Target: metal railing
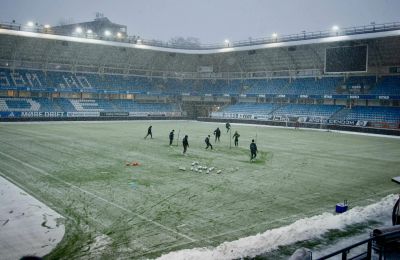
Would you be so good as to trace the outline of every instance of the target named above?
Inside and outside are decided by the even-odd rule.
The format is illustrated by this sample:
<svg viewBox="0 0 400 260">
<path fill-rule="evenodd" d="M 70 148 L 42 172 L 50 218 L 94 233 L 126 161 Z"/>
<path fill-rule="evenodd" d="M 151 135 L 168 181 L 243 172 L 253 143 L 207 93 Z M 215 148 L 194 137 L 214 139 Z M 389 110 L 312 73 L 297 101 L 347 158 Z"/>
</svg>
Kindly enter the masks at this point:
<svg viewBox="0 0 400 260">
<path fill-rule="evenodd" d="M 372 259 L 372 255 L 373 253 L 372 251 L 374 243 L 375 243 L 380 240 L 390 239 L 394 239 L 395 238 L 400 239 L 400 231 L 396 231 L 390 232 L 385 234 L 373 236 L 373 237 L 366 239 L 354 244 L 334 252 L 329 254 L 322 257 L 317 258 L 316 260 L 323 260 L 331 258 L 335 256 L 341 255 L 341 259 L 343 260 L 348 259 L 357 259 L 361 257 L 363 257 L 363 259 Z M 350 250 L 365 244 L 367 244 L 367 251 L 357 255 L 350 258 L 348 258 L 348 257 Z M 382 257 L 382 250 L 378 250 L 379 258 L 380 260 Z"/>
<path fill-rule="evenodd" d="M 122 37 L 110 36 L 108 37 L 85 33 L 79 34 L 70 33 L 69 35 L 56 32 L 50 28 L 46 28 L 42 25 L 26 26 L 21 24 L 15 23 L 0 22 L 0 28 L 4 29 L 22 31 L 27 31 L 41 33 L 60 35 L 83 38 L 98 39 L 102 40 L 120 42 L 138 44 L 150 46 L 174 49 L 197 50 L 209 50 L 226 48 L 252 46 L 256 45 L 274 43 L 307 40 L 338 36 L 344 36 L 388 31 L 400 30 L 400 22 L 397 22 L 378 24 L 371 23 L 370 25 L 342 28 L 335 31 L 331 30 L 310 32 L 302 31 L 301 33 L 285 35 L 274 37 L 259 38 L 242 41 L 235 41 L 227 43 L 215 44 L 177 44 L 156 40 L 152 40 L 142 39 L 137 36 L 130 36 Z"/>
</svg>

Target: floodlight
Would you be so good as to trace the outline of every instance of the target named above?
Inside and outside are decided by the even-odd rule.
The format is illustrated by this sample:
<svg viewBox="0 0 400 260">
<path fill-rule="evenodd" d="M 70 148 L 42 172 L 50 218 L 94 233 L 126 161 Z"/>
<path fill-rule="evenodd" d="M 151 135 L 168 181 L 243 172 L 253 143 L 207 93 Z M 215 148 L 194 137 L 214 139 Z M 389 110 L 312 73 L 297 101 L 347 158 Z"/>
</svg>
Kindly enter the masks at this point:
<svg viewBox="0 0 400 260">
<path fill-rule="evenodd" d="M 339 26 L 335 25 L 332 27 L 332 30 L 336 32 L 339 31 L 340 27 L 339 29 Z"/>
<path fill-rule="evenodd" d="M 94 32 L 90 29 L 88 29 L 87 32 L 88 34 L 92 34 Z"/>
<path fill-rule="evenodd" d="M 279 35 L 275 32 L 273 33 L 272 34 L 272 38 L 277 38 L 278 36 Z"/>
<path fill-rule="evenodd" d="M 224 41 L 225 45 L 225 47 L 229 47 L 230 43 L 229 39 L 225 39 Z"/>
<path fill-rule="evenodd" d="M 136 43 L 138 44 L 142 44 L 142 40 L 140 39 L 138 39 Z"/>
<path fill-rule="evenodd" d="M 107 29 L 104 33 L 105 36 L 110 36 L 111 34 L 112 33 L 108 30 Z"/>
<path fill-rule="evenodd" d="M 34 23 L 31 21 L 30 20 L 27 24 L 27 26 L 32 27 L 34 26 Z"/>
<path fill-rule="evenodd" d="M 117 34 L 118 39 L 119 38 L 123 37 L 122 36 L 122 35 L 119 31 Z"/>
<path fill-rule="evenodd" d="M 45 29 L 49 29 L 51 26 L 49 24 L 45 24 L 44 27 Z"/>
<path fill-rule="evenodd" d="M 77 27 L 75 30 L 75 32 L 79 34 L 82 33 L 82 28 L 81 27 Z"/>
</svg>

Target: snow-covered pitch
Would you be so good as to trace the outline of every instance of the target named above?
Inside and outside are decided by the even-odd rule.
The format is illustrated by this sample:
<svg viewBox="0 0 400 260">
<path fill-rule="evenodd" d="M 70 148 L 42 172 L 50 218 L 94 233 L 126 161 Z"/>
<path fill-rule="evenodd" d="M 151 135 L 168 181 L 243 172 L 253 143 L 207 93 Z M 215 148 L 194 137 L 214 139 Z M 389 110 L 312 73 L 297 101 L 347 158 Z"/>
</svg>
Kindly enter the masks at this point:
<svg viewBox="0 0 400 260">
<path fill-rule="evenodd" d="M 334 222 L 333 228 L 344 228 L 358 221 L 344 217 L 331 219 L 336 203 L 348 200 L 351 209 L 358 206 L 358 212 L 366 212 L 359 220 L 367 226 L 371 217 L 376 223 L 376 215 L 362 209 L 399 190 L 398 184 L 391 182 L 392 177 L 398 175 L 400 152 L 400 139 L 288 128 L 278 128 L 232 124 L 232 131 L 240 132 L 239 147 L 230 146 L 229 135 L 222 131 L 221 142 L 213 144 L 214 150 L 205 150 L 204 139 L 218 127 L 224 130 L 224 124 L 187 121 L 119 121 L 115 122 L 94 122 L 18 123 L 0 124 L 0 175 L 5 177 L 63 216 L 66 235 L 50 256 L 54 258 L 135 258 L 176 257 L 195 258 L 199 251 L 220 259 L 226 251 L 226 258 L 250 256 L 297 242 L 290 234 L 285 234 L 285 230 L 298 234 L 305 225 L 312 227 L 315 220 L 318 225 L 324 226 L 324 217 L 312 218 L 316 216 L 326 216 L 327 225 Z M 182 140 L 174 140 L 174 146 L 169 146 L 168 134 L 173 129 L 180 132 L 180 138 L 189 135 L 189 146 L 186 156 L 182 154 Z M 256 160 L 250 164 L 249 142 L 256 137 L 259 152 Z M 302 240 L 315 239 L 311 235 L 321 236 L 329 230 L 314 231 L 301 236 Z M 266 233 L 291 238 L 288 240 L 266 240 Z M 153 139 L 143 139 L 149 125 L 153 125 Z M 385 209 L 391 206 L 394 197 L 387 197 Z M 258 248 L 246 248 L 248 241 Z M 213 248 L 219 251 L 213 255 Z"/>
</svg>

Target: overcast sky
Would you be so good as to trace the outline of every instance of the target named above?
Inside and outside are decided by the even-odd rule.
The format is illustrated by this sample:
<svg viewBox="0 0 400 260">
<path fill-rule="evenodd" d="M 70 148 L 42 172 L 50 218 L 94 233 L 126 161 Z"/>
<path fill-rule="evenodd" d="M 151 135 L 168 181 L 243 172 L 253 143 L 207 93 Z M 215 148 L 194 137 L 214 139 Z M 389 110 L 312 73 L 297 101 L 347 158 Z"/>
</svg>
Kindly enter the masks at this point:
<svg viewBox="0 0 400 260">
<path fill-rule="evenodd" d="M 19 23 L 25 23 L 30 20 L 44 24 L 56 25 L 63 21 L 83 22 L 93 20 L 96 12 L 101 12 L 113 22 L 128 25 L 128 35 L 138 35 L 145 39 L 156 39 L 166 41 L 175 36 L 192 37 L 199 38 L 202 43 L 219 43 L 226 39 L 233 41 L 246 40 L 250 37 L 254 38 L 269 37 L 274 31 L 281 35 L 309 31 L 328 30 L 334 25 L 345 27 L 360 25 L 366 25 L 371 23 L 400 22 L 400 0 L 140 0 L 0 0 L 0 22 L 10 22 L 14 19 Z"/>
</svg>

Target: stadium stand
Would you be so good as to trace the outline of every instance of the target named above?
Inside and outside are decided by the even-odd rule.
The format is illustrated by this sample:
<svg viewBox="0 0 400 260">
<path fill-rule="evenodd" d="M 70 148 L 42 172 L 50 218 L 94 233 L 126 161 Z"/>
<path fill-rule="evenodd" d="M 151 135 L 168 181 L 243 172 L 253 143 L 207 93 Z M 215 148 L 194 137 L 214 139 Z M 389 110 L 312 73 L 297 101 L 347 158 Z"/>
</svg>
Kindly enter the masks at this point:
<svg viewBox="0 0 400 260">
<path fill-rule="evenodd" d="M 79 92 L 83 90 L 122 91 L 133 91 L 133 93 L 139 93 L 163 95 L 178 95 L 182 93 L 219 95 L 226 94 L 274 94 L 303 95 L 365 94 L 384 95 L 400 95 L 400 76 L 382 76 L 379 80 L 374 76 L 351 76 L 345 79 L 343 77 L 299 78 L 290 81 L 286 78 L 272 79 L 222 80 L 207 80 L 148 78 L 144 77 L 105 74 L 60 72 L 61 71 L 20 70 L 0 69 L 0 88 L 14 88 L 25 87 L 35 89 L 45 89 L 52 88 Z M 350 110 L 341 105 L 333 105 L 262 103 L 252 103 L 246 102 L 224 107 L 220 112 L 260 115 L 308 117 L 320 117 L 338 120 L 364 120 L 372 122 L 383 122 L 395 124 L 400 123 L 399 108 L 393 107 L 367 106 L 355 106 Z M 20 112 L 24 111 L 51 112 L 131 112 L 141 113 L 176 112 L 181 111 L 176 104 L 153 103 L 140 103 L 129 100 L 109 99 L 74 99 L 58 98 L 54 99 L 44 98 L 0 98 L 0 111 L 7 111 Z"/>
<path fill-rule="evenodd" d="M 220 110 L 220 112 L 229 113 L 263 115 L 267 115 L 289 117 L 320 117 L 328 119 L 343 120 L 367 121 L 374 122 L 384 122 L 393 124 L 397 127 L 400 122 L 400 107 L 386 107 L 372 106 L 368 107 L 362 106 L 356 106 L 350 109 L 342 105 L 316 105 L 312 104 L 308 105 L 304 104 L 286 104 L 282 105 L 278 104 L 271 104 L 263 103 L 265 104 L 247 103 L 238 103 L 238 104 L 227 106 Z"/>
<path fill-rule="evenodd" d="M 370 107 L 356 106 L 352 108 L 344 110 L 347 112 L 344 116 L 344 119 L 349 120 L 364 120 L 377 122 L 398 123 L 400 122 L 400 107 Z"/>
<path fill-rule="evenodd" d="M 280 106 L 277 104 L 269 104 L 265 103 L 265 104 L 244 103 L 239 103 L 231 106 L 228 106 L 222 109 L 221 112 L 230 113 L 254 114 L 260 114 L 267 115 L 271 113 Z"/>
<path fill-rule="evenodd" d="M 333 105 L 316 105 L 294 104 L 288 104 L 290 105 L 283 106 L 276 110 L 273 114 L 279 116 L 313 116 L 329 118 L 338 111 L 343 108 L 343 106 Z"/>
<path fill-rule="evenodd" d="M 176 105 L 172 104 L 148 103 L 139 103 L 128 100 L 105 100 L 100 99 L 96 100 L 90 99 L 67 99 L 61 98 L 57 99 L 37 98 L 0 98 L 0 112 L 4 111 L 5 112 L 147 112 L 152 113 L 159 112 L 180 112 L 180 108 Z"/>
<path fill-rule="evenodd" d="M 316 95 L 331 94 L 335 93 L 336 87 L 340 84 L 341 78 L 337 77 L 323 77 L 322 79 L 308 78 L 302 78 L 294 80 L 289 86 L 285 94 L 293 94 Z"/>
<path fill-rule="evenodd" d="M 243 87 L 244 93 L 251 94 L 282 94 L 286 92 L 287 87 L 289 83 L 288 79 L 274 79 L 268 80 L 264 79 L 256 80 L 258 79 L 254 79 L 250 80 L 245 80 L 243 83 Z"/>
<path fill-rule="evenodd" d="M 0 60 L 0 120 L 11 117 L 17 119 L 24 111 L 72 113 L 77 116 L 89 114 L 102 116 L 117 113 L 133 115 L 154 115 L 158 113 L 181 113 L 195 119 L 218 113 L 218 118 L 224 117 L 220 113 L 230 113 L 229 118 L 238 118 L 237 114 L 247 115 L 243 119 L 270 120 L 279 117 L 293 121 L 298 117 L 306 118 L 314 123 L 325 118 L 341 121 L 350 120 L 353 126 L 359 126 L 357 121 L 368 121 L 372 127 L 379 126 L 380 122 L 391 124 L 390 127 L 398 129 L 398 113 L 400 101 L 400 63 L 399 48 L 400 38 L 396 33 L 400 25 L 396 23 L 360 27 L 358 31 L 343 31 L 349 38 L 345 42 L 333 40 L 330 34 L 303 34 L 287 38 L 274 39 L 271 46 L 259 46 L 253 42 L 232 44 L 229 49 L 206 46 L 203 50 L 190 48 L 189 52 L 167 46 L 162 50 L 152 48 L 144 38 L 140 43 L 146 50 L 131 44 L 123 46 L 119 43 L 94 44 L 86 39 L 47 37 L 48 30 L 39 37 L 28 37 L 10 23 L 0 35 L 0 46 L 2 50 Z M 336 54 L 345 52 L 349 47 L 360 52 L 365 51 L 365 56 L 353 55 L 353 51 L 342 57 Z M 369 65 L 365 67 L 349 68 L 346 64 L 366 58 L 355 64 Z M 386 33 L 380 37 L 371 36 L 370 31 L 378 31 Z M 335 55 L 327 59 L 327 50 L 335 49 Z M 331 123 L 346 127 L 349 122 L 335 122 Z M 329 60 L 341 59 L 337 66 Z M 277 40 L 281 41 L 279 47 L 273 46 Z M 306 44 L 302 43 L 305 38 L 311 40 Z M 323 43 L 314 39 L 324 38 Z M 7 112 L 19 112 L 12 115 Z M 358 35 L 353 40 L 352 35 Z"/>
<path fill-rule="evenodd" d="M 371 92 L 371 94 L 386 95 L 393 95 L 400 96 L 400 76 L 385 76 L 377 83 L 375 87 Z"/>
<path fill-rule="evenodd" d="M 33 89 L 42 89 L 51 88 L 71 90 L 88 90 L 131 91 L 135 93 L 151 93 L 167 95 L 174 95 L 182 93 L 201 94 L 269 94 L 319 95 L 332 94 L 367 94 L 390 95 L 400 95 L 400 76 L 384 76 L 376 83 L 376 76 L 351 76 L 344 81 L 342 77 L 302 78 L 293 79 L 291 82 L 287 79 L 258 79 L 236 80 L 203 80 L 150 78 L 134 76 L 115 75 L 105 74 L 101 75 L 92 73 L 77 73 L 49 71 L 45 73 L 38 70 L 18 70 L 12 71 L 8 69 L 0 69 L 0 87 L 29 87 Z"/>
<path fill-rule="evenodd" d="M 376 83 L 376 77 L 374 76 L 352 76 L 347 78 L 345 84 L 341 85 L 345 87 L 338 92 L 340 93 L 345 92 L 343 93 L 356 94 L 366 94 L 370 91 L 369 90 L 373 88 Z"/>
</svg>

